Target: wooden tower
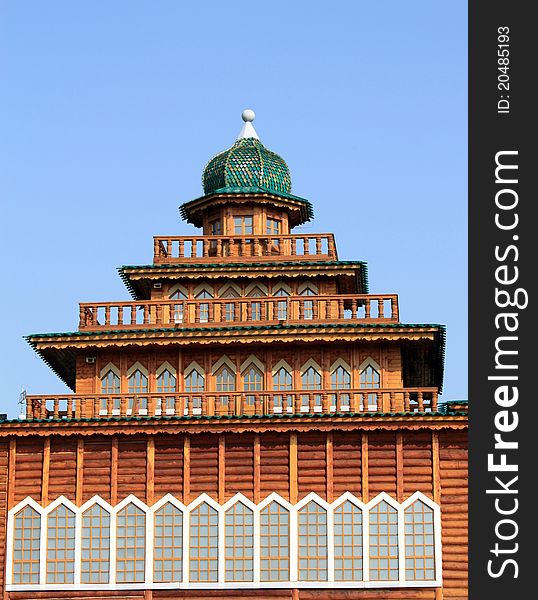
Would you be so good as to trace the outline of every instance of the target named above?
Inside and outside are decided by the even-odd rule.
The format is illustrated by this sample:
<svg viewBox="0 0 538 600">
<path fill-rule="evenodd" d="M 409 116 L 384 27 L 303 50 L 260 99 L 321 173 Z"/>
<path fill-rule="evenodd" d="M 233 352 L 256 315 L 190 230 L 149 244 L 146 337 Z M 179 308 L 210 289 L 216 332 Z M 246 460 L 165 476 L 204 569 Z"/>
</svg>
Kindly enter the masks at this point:
<svg viewBox="0 0 538 600">
<path fill-rule="evenodd" d="M 79 329 L 72 332 L 29 335 L 27 340 L 49 367 L 74 391 L 70 396 L 27 396 L 24 416 L 0 422 L 0 533 L 7 541 L 0 549 L 0 579 L 5 599 L 259 598 L 317 600 L 466 598 L 467 411 L 465 402 L 439 404 L 444 362 L 444 327 L 437 324 L 408 324 L 401 321 L 396 294 L 368 294 L 366 263 L 339 259 L 333 234 L 291 233 L 314 216 L 310 202 L 292 194 L 289 170 L 283 159 L 263 146 L 252 125 L 253 111 L 243 112 L 245 124 L 235 144 L 208 162 L 203 175 L 204 195 L 181 206 L 181 217 L 202 230 L 200 235 L 155 237 L 153 264 L 120 267 L 119 272 L 133 299 L 119 302 L 81 303 Z"/>
</svg>

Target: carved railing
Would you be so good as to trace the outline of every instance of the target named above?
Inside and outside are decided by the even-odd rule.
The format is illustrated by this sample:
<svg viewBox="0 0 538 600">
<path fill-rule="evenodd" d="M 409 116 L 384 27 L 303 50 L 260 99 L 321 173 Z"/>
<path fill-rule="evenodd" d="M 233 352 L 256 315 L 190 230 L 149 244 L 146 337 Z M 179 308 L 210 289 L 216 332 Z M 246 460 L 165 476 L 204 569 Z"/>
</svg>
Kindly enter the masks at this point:
<svg viewBox="0 0 538 600">
<path fill-rule="evenodd" d="M 263 235 L 227 236 L 198 236 L 154 237 L 154 263 L 173 263 L 190 262 L 194 259 L 203 262 L 212 262 L 215 258 L 233 261 L 255 261 L 265 257 L 289 260 L 338 260 L 334 236 L 330 233 L 324 234 Z"/>
<path fill-rule="evenodd" d="M 26 396 L 26 419 L 64 419 L 130 417 L 211 416 L 224 415 L 231 416 L 312 413 L 310 414 L 359 413 L 436 412 L 438 408 L 438 389 L 433 388 L 369 389 L 264 391 L 254 392 L 226 392 L 176 393 L 65 395 Z"/>
<path fill-rule="evenodd" d="M 180 327 L 196 325 L 217 325 L 296 323 L 314 323 L 360 321 L 364 323 L 399 323 L 398 295 L 352 295 L 239 298 L 225 298 L 194 300 L 140 301 L 95 303 L 80 303 L 79 328 L 83 330 L 105 330 L 131 328 L 160 327 Z"/>
</svg>

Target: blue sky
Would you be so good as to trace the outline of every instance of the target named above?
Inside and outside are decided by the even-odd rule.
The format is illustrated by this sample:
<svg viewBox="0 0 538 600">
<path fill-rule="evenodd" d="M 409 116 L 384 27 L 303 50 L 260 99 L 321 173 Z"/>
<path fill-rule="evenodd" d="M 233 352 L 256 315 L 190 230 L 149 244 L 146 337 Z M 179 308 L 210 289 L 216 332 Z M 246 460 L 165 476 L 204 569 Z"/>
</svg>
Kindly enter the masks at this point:
<svg viewBox="0 0 538 600">
<path fill-rule="evenodd" d="M 442 323 L 448 325 L 444 399 L 467 398 L 467 2 L 398 1 L 317 3 L 307 2 L 202 2 L 114 0 L 69 1 L 5 0 L 0 3 L 0 157 L 1 247 L 3 259 L 0 365 L 2 372 L 0 411 L 15 417 L 21 386 L 31 393 L 62 393 L 68 390 L 21 339 L 27 333 L 70 331 L 77 329 L 78 301 L 129 300 L 115 267 L 152 262 L 152 235 L 187 235 L 194 230 L 179 219 L 178 204 L 201 195 L 201 172 L 209 157 L 232 144 L 242 125 L 240 111 L 249 106 L 257 112 L 255 126 L 265 145 L 285 158 L 292 172 L 293 193 L 311 199 L 316 216 L 308 231 L 336 233 L 340 259 L 368 261 L 371 293 L 399 293 L 401 321 L 409 323 Z"/>
</svg>

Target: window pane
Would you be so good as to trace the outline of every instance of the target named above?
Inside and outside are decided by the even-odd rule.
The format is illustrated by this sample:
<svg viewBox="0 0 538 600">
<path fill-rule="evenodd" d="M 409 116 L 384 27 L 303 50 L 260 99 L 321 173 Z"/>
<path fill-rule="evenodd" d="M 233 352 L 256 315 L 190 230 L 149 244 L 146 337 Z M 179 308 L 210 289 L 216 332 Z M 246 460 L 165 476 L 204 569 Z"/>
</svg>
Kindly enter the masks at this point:
<svg viewBox="0 0 538 600">
<path fill-rule="evenodd" d="M 379 580 L 397 580 L 399 575 L 398 568 L 398 520 L 397 511 L 385 501 L 382 501 L 370 510 L 370 578 L 372 581 Z"/>
<path fill-rule="evenodd" d="M 327 514 L 325 510 L 315 502 L 311 501 L 298 512 L 298 543 L 299 555 L 298 560 L 300 581 L 323 581 L 327 580 Z"/>
<path fill-rule="evenodd" d="M 141 371 L 137 369 L 129 378 L 128 383 L 128 390 L 130 394 L 148 393 L 148 379 Z"/>
<path fill-rule="evenodd" d="M 180 509 L 169 503 L 167 503 L 155 513 L 155 517 L 154 524 L 155 528 L 154 539 L 154 582 L 163 582 L 182 581 L 183 519 L 183 515 Z"/>
<path fill-rule="evenodd" d="M 334 511 L 334 549 L 335 581 L 357 581 L 362 580 L 363 576 L 362 549 L 362 511 L 351 502 L 346 501 Z"/>
<path fill-rule="evenodd" d="M 120 394 L 120 378 L 114 371 L 110 370 L 101 378 L 101 393 L 106 394 Z"/>
<path fill-rule="evenodd" d="M 405 556 L 406 580 L 435 580 L 433 510 L 421 501 L 416 501 L 405 510 Z"/>
<path fill-rule="evenodd" d="M 16 584 L 39 583 L 40 561 L 40 536 L 41 519 L 40 514 L 29 505 L 15 515 L 14 524 L 13 569 L 13 582 Z"/>
<path fill-rule="evenodd" d="M 81 542 L 82 546 L 81 579 L 82 583 L 109 583 L 110 551 L 110 514 L 100 506 L 96 504 L 83 514 L 82 521 L 82 531 Z"/>
<path fill-rule="evenodd" d="M 157 378 L 157 392 L 162 393 L 172 393 L 176 392 L 176 378 L 169 370 L 164 370 Z"/>
<path fill-rule="evenodd" d="M 253 581 L 253 562 L 254 540 L 253 513 L 248 507 L 241 503 L 237 503 L 230 508 L 226 513 L 225 522 L 226 531 L 225 532 L 226 546 L 225 553 L 225 577 L 226 581 Z"/>
<path fill-rule="evenodd" d="M 47 583 L 73 583 L 74 579 L 74 559 L 75 537 L 75 514 L 65 506 L 61 505 L 48 515 L 47 524 L 47 562 L 46 566 L 47 574 L 46 579 Z"/>
<path fill-rule="evenodd" d="M 204 502 L 191 512 L 190 519 L 190 562 L 189 569 L 191 582 L 216 582 L 218 578 L 218 512 L 208 504 Z"/>
<path fill-rule="evenodd" d="M 261 571 L 261 581 L 289 581 L 289 512 L 283 507 L 274 501 L 261 511 L 260 518 L 260 549 Z"/>
<path fill-rule="evenodd" d="M 146 516 L 144 512 L 133 504 L 129 504 L 117 514 L 117 550 L 116 579 L 118 583 L 128 583 L 143 582 L 145 579 L 145 520 Z"/>
</svg>

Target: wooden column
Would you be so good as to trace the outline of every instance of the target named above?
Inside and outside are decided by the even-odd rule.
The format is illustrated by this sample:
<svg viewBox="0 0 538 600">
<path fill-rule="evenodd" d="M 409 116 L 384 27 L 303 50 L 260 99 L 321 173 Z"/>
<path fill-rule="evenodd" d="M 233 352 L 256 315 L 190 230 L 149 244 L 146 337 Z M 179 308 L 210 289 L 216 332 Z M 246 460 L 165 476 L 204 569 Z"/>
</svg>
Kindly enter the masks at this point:
<svg viewBox="0 0 538 600">
<path fill-rule="evenodd" d="M 260 437 L 259 433 L 254 435 L 253 450 L 253 473 L 254 477 L 253 494 L 253 499 L 255 504 L 259 504 L 260 500 L 261 470 L 260 451 Z"/>
<path fill-rule="evenodd" d="M 297 454 L 297 433 L 290 433 L 289 448 L 289 482 L 290 504 L 296 504 L 298 500 L 298 487 Z"/>
<path fill-rule="evenodd" d="M 218 458 L 218 500 L 221 505 L 225 502 L 225 437 L 224 433 L 219 435 Z"/>
<path fill-rule="evenodd" d="M 186 506 L 190 501 L 190 439 L 189 435 L 184 435 L 183 456 L 183 502 Z"/>
<path fill-rule="evenodd" d="M 437 431 L 432 431 L 432 459 L 433 481 L 433 500 L 439 504 L 441 500 L 441 481 L 440 474 L 439 451 L 439 439 Z"/>
<path fill-rule="evenodd" d="M 78 437 L 77 440 L 76 463 L 76 481 L 75 504 L 80 507 L 83 502 L 83 485 L 84 453 L 84 437 Z"/>
<path fill-rule="evenodd" d="M 333 433 L 328 431 L 326 439 L 326 494 L 328 503 L 332 503 L 333 499 Z"/>
<path fill-rule="evenodd" d="M 362 492 L 362 499 L 365 504 L 369 501 L 368 472 L 368 433 L 363 432 L 361 436 L 361 468 L 362 482 L 361 486 Z"/>
<path fill-rule="evenodd" d="M 7 510 L 10 510 L 14 506 L 14 502 L 16 463 L 16 439 L 12 437 L 9 441 L 8 477 L 7 502 Z"/>
<path fill-rule="evenodd" d="M 397 495 L 397 501 L 401 503 L 403 500 L 404 491 L 403 454 L 403 434 L 399 431 L 396 435 L 396 473 Z"/>
<path fill-rule="evenodd" d="M 42 472 L 41 501 L 41 505 L 44 507 L 48 505 L 49 471 L 50 473 L 50 447 L 51 441 L 49 436 L 44 439 L 43 453 Z"/>
<path fill-rule="evenodd" d="M 111 475 L 110 473 L 111 481 L 111 505 L 114 506 L 117 504 L 117 482 L 118 460 L 118 438 L 114 436 L 111 443 Z"/>
<path fill-rule="evenodd" d="M 146 462 L 146 502 L 148 506 L 152 505 L 154 501 L 155 470 L 155 441 L 154 436 L 149 436 L 147 441 Z"/>
</svg>

